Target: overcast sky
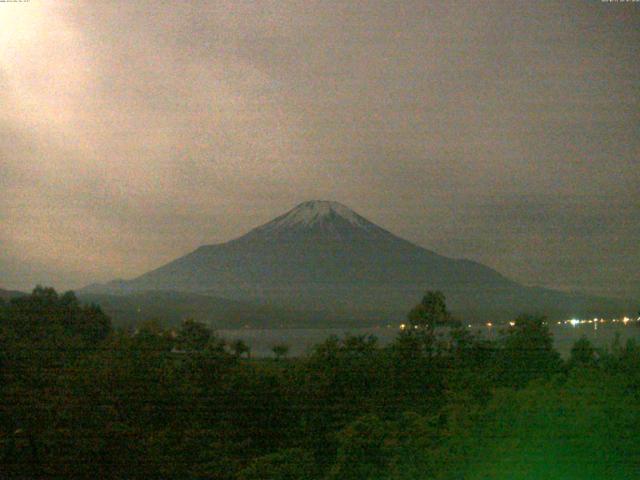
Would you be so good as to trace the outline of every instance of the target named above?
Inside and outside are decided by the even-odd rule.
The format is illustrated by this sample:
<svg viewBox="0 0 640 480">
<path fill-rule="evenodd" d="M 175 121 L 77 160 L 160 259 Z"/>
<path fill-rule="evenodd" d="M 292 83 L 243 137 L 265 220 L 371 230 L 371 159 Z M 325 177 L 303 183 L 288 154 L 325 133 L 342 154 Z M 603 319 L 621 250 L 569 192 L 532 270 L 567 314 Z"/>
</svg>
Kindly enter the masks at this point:
<svg viewBox="0 0 640 480">
<path fill-rule="evenodd" d="M 31 1 L 27 3 L 0 3 L 0 287 L 29 289 L 39 282 L 67 290 L 98 281 L 134 277 L 205 244 L 227 241 L 309 199 L 335 199 L 398 235 L 445 255 L 476 259 L 523 283 L 619 295 L 640 295 L 640 3 L 604 3 L 599 0 L 544 2 L 258 0 L 196 1 Z"/>
</svg>

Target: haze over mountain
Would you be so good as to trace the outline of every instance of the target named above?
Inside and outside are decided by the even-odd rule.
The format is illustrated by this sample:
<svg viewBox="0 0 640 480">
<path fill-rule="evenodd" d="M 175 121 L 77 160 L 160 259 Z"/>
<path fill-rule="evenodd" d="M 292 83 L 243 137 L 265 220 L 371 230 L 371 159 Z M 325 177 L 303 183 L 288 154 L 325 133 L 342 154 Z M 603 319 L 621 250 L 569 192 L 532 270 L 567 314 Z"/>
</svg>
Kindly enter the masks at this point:
<svg viewBox="0 0 640 480">
<path fill-rule="evenodd" d="M 411 243 L 374 224 L 340 203 L 328 201 L 308 201 L 297 206 L 288 212 L 238 238 L 222 244 L 206 245 L 161 267 L 134 279 L 87 287 L 84 292 L 120 294 L 153 290 L 180 291 L 318 312 L 330 312 L 339 317 L 353 316 L 367 320 L 400 319 L 427 289 L 438 289 L 444 292 L 453 311 L 460 317 L 470 320 L 505 319 L 523 312 L 542 312 L 554 317 L 572 315 L 619 313 L 623 307 L 621 303 L 593 297 L 522 286 L 490 268 L 473 261 L 449 258 Z"/>
</svg>

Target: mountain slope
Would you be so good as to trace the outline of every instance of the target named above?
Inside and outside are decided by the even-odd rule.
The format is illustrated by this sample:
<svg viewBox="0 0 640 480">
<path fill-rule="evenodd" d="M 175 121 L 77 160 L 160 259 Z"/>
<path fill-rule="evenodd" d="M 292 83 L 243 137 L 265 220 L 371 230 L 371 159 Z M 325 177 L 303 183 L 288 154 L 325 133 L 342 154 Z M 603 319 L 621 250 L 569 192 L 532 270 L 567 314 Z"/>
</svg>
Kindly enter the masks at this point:
<svg viewBox="0 0 640 480">
<path fill-rule="evenodd" d="M 79 299 L 84 303 L 94 303 L 99 305 L 110 317 L 115 326 L 134 326 L 145 320 L 157 319 L 165 326 L 177 326 L 186 318 L 207 323 L 216 329 L 249 327 L 285 327 L 299 325 L 302 317 L 306 320 L 305 325 L 312 325 L 317 322 L 327 323 L 333 320 L 320 312 L 310 317 L 308 312 L 299 312 L 294 310 L 254 304 L 193 293 L 169 291 L 142 291 L 121 295 L 79 292 Z"/>
<path fill-rule="evenodd" d="M 7 290 L 0 288 L 0 299 L 6 301 L 8 301 L 14 298 L 26 295 L 26 293 L 18 291 Z"/>
<path fill-rule="evenodd" d="M 569 295 L 549 290 L 526 288 L 506 278 L 494 270 L 473 261 L 452 259 L 420 247 L 398 237 L 365 219 L 342 204 L 325 201 L 304 202 L 283 215 L 237 239 L 221 244 L 203 246 L 185 256 L 130 281 L 121 281 L 111 286 L 118 291 L 175 290 L 208 294 L 231 299 L 259 302 L 317 311 L 331 311 L 342 314 L 350 312 L 363 318 L 384 315 L 398 319 L 417 301 L 426 289 L 438 289 L 444 291 L 453 310 L 462 317 L 478 319 L 510 317 L 523 311 L 538 311 L 551 312 L 555 315 L 589 313 L 595 309 L 618 308 L 614 303 L 579 295 Z"/>
</svg>

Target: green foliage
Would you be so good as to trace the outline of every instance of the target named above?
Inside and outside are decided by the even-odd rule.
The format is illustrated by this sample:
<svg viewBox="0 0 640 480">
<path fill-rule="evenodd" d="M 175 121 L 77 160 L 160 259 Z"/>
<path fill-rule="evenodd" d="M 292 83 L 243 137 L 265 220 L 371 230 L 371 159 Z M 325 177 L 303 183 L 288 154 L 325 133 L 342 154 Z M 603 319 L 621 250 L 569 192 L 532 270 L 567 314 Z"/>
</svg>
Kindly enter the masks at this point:
<svg viewBox="0 0 640 480">
<path fill-rule="evenodd" d="M 278 344 L 273 346 L 272 350 L 277 360 L 279 360 L 287 356 L 289 351 L 289 346 L 284 344 Z"/>
<path fill-rule="evenodd" d="M 230 347 L 235 356 L 239 358 L 246 354 L 248 358 L 250 355 L 250 348 L 242 339 L 237 339 L 230 344 Z"/>
<path fill-rule="evenodd" d="M 553 346 L 553 339 L 544 317 L 526 315 L 522 315 L 515 320 L 515 326 L 505 329 L 500 340 L 501 352 L 499 359 L 500 378 L 503 385 L 517 387 L 523 387 L 532 379 L 541 377 L 548 378 L 555 373 L 559 372 L 562 364 L 558 353 Z"/>
<path fill-rule="evenodd" d="M 30 295 L 14 298 L 7 305 L 2 324 L 0 326 L 6 334 L 27 341 L 55 341 L 62 336 L 71 337 L 76 337 L 81 341 L 89 345 L 94 345 L 105 339 L 111 332 L 111 321 L 102 311 L 98 305 L 81 305 L 73 292 L 67 292 L 60 296 L 53 288 L 45 288 L 38 285 Z"/>
<path fill-rule="evenodd" d="M 196 351 L 203 350 L 208 344 L 212 336 L 212 333 L 209 327 L 204 324 L 187 318 L 182 324 L 177 332 L 176 341 L 176 347 L 185 351 Z"/>
<path fill-rule="evenodd" d="M 536 478 L 565 479 L 569 478 L 616 479 L 634 478 L 640 463 L 640 450 L 635 444 L 636 430 L 640 425 L 640 410 L 625 378 L 591 370 L 574 370 L 566 383 L 537 381 L 518 391 L 502 389 L 471 423 L 472 427 L 469 435 L 455 437 L 461 444 L 458 448 L 466 452 L 464 461 L 442 478 L 497 479 L 525 479 Z"/>
<path fill-rule="evenodd" d="M 273 347 L 278 360 L 248 359 L 248 346 L 240 340 L 227 345 L 204 325 L 186 320 L 176 331 L 164 329 L 156 320 L 143 323 L 136 331 L 111 331 L 108 320 L 98 307 L 80 305 L 72 292 L 60 296 L 52 289 L 38 287 L 31 295 L 0 306 L 0 471 L 3 478 L 183 478 L 231 480 L 274 479 L 351 479 L 418 480 L 423 479 L 634 478 L 639 468 L 640 347 L 633 340 L 598 352 L 584 339 L 577 341 L 566 364 L 561 363 L 543 318 L 522 316 L 494 342 L 461 328 L 436 328 L 452 325 L 442 295 L 428 293 L 415 319 L 419 328 L 406 329 L 389 347 L 381 347 L 374 336 L 330 337 L 303 358 L 286 358 L 286 346 Z"/>
<path fill-rule="evenodd" d="M 389 437 L 389 432 L 387 426 L 377 416 L 371 415 L 359 418 L 338 434 L 338 448 L 336 460 L 328 475 L 327 480 L 341 479 L 348 480 L 371 480 L 379 478 L 381 472 L 386 471 L 391 454 L 391 446 L 387 441 Z"/>
<path fill-rule="evenodd" d="M 452 317 L 446 306 L 445 295 L 439 291 L 428 291 L 424 296 L 419 304 L 414 307 L 408 314 L 408 322 L 410 327 L 417 327 L 421 329 L 433 330 L 436 327 L 449 325 L 452 321 Z"/>
<path fill-rule="evenodd" d="M 441 340 L 436 333 L 436 328 L 459 326 L 459 322 L 455 321 L 447 308 L 444 294 L 439 291 L 427 291 L 421 302 L 410 311 L 407 317 L 407 322 L 397 339 L 396 343 L 397 351 L 419 355 L 434 356 L 437 350 L 443 347 Z"/>
<path fill-rule="evenodd" d="M 570 366 L 576 368 L 582 368 L 595 366 L 597 361 L 596 350 L 588 339 L 584 336 L 575 342 L 571 349 L 569 363 Z"/>
<path fill-rule="evenodd" d="M 317 478 L 316 468 L 314 460 L 311 454 L 303 449 L 294 448 L 279 451 L 275 453 L 256 458 L 246 468 L 239 472 L 238 476 L 238 480 L 311 480 Z"/>
</svg>

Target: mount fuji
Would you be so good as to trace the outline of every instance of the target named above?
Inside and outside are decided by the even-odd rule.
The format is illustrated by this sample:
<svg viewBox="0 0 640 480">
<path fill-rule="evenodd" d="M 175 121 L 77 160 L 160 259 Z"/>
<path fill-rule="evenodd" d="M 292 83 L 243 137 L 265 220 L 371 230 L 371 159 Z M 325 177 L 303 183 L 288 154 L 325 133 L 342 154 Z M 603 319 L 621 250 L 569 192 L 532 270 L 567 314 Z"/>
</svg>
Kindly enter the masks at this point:
<svg viewBox="0 0 640 480">
<path fill-rule="evenodd" d="M 458 317 L 468 321 L 505 320 L 523 312 L 543 313 L 551 317 L 598 314 L 621 309 L 617 302 L 595 297 L 520 285 L 488 267 L 470 260 L 448 258 L 409 242 L 376 225 L 340 203 L 329 201 L 308 201 L 240 237 L 225 243 L 201 246 L 189 254 L 131 280 L 87 287 L 84 292 L 120 294 L 153 290 L 187 292 L 239 301 L 290 308 L 308 312 L 324 312 L 339 318 L 361 319 L 365 322 L 401 319 L 426 290 L 443 290 L 452 310 Z"/>
</svg>

